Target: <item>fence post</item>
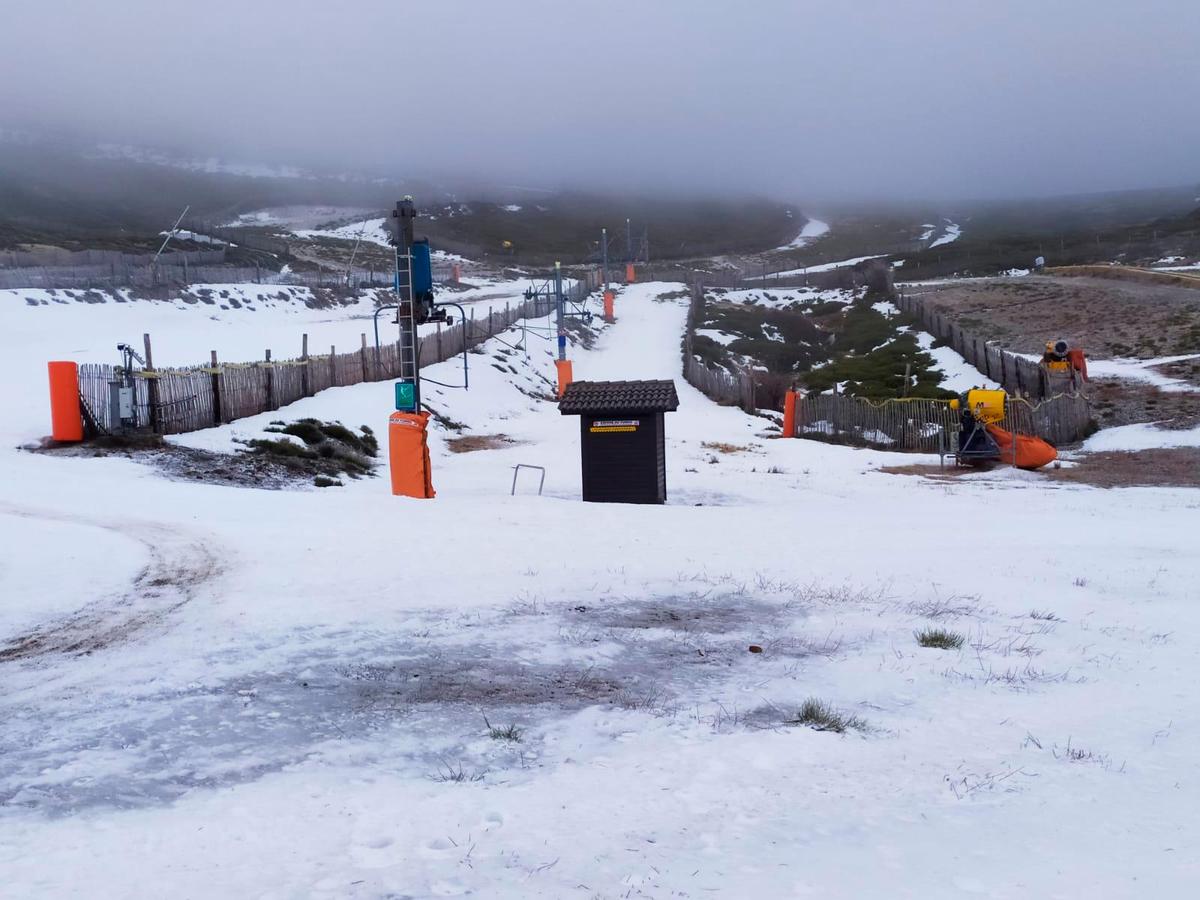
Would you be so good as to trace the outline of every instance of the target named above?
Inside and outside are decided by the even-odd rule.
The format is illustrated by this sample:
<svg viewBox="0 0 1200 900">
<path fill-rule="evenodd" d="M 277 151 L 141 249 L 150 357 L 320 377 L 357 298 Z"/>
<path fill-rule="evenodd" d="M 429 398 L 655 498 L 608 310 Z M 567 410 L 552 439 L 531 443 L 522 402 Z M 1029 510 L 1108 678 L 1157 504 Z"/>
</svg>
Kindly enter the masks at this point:
<svg viewBox="0 0 1200 900">
<path fill-rule="evenodd" d="M 360 354 L 361 360 L 362 378 L 363 382 L 369 381 L 368 368 L 367 333 L 361 333 L 361 349 Z"/>
<path fill-rule="evenodd" d="M 435 334 L 436 338 L 436 346 L 437 358 L 439 362 L 445 359 L 443 355 L 442 334 L 441 322 L 439 321 L 436 326 L 436 330 Z"/>
<path fill-rule="evenodd" d="M 270 349 L 266 349 L 264 354 L 265 366 L 265 375 L 266 409 L 275 409 L 274 396 L 274 387 L 273 368 L 271 362 L 271 353 Z"/>
<path fill-rule="evenodd" d="M 330 352 L 330 385 L 334 387 L 337 383 L 336 361 L 336 349 L 335 345 L 331 345 Z"/>
<path fill-rule="evenodd" d="M 302 366 L 301 371 L 302 393 L 305 396 L 311 396 L 311 392 L 310 388 L 311 384 L 309 371 L 308 336 L 306 333 L 302 335 L 302 347 L 301 356 Z"/>
<path fill-rule="evenodd" d="M 212 371 L 210 377 L 211 390 L 213 399 L 213 413 L 214 425 L 219 425 L 223 422 L 221 403 L 220 375 L 218 369 L 218 356 L 217 351 L 211 350 L 210 362 Z"/>
<path fill-rule="evenodd" d="M 143 335 L 144 344 L 145 367 L 150 376 L 148 379 L 147 392 L 150 426 L 153 431 L 158 432 L 160 424 L 159 419 L 159 387 L 155 376 L 152 354 L 151 338 L 148 332 Z"/>
<path fill-rule="evenodd" d="M 490 339 L 494 334 L 493 312 L 493 308 L 489 305 L 488 316 L 488 338 Z"/>
</svg>

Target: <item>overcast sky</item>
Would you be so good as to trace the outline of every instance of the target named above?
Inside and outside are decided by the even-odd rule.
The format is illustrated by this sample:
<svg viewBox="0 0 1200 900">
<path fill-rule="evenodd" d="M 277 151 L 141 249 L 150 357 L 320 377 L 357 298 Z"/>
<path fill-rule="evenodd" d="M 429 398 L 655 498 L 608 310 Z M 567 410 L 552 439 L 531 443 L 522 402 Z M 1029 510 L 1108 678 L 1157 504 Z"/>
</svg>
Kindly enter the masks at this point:
<svg viewBox="0 0 1200 900">
<path fill-rule="evenodd" d="M 889 198 L 1030 195 L 1186 183 L 1200 180 L 1200 0 L 925 0 L 808 2 L 687 0 L 425 0 L 212 0 L 186 4 L 160 0 L 4 0 L 0 28 L 0 122 L 71 128 L 88 139 L 167 145 L 205 156 L 407 174 L 464 175 L 537 186 L 569 184 L 766 192 L 791 199 L 881 196 Z"/>
</svg>

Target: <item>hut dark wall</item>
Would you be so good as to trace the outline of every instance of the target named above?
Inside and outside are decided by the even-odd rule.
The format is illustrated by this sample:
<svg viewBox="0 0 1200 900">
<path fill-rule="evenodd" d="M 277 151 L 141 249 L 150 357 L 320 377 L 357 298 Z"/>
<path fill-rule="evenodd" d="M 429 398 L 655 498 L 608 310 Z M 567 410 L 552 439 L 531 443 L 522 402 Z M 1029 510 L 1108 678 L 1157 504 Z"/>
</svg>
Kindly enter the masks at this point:
<svg viewBox="0 0 1200 900">
<path fill-rule="evenodd" d="M 581 420 L 581 457 L 583 496 L 584 501 L 662 504 L 666 499 L 665 429 L 664 413 L 677 409 L 678 399 L 673 381 L 574 382 L 567 387 L 560 402 L 560 412 L 565 415 L 579 415 Z"/>
<path fill-rule="evenodd" d="M 581 443 L 583 499 L 596 502 L 664 503 L 666 498 L 664 425 L 662 412 L 634 417 L 597 416 L 581 415 Z"/>
</svg>

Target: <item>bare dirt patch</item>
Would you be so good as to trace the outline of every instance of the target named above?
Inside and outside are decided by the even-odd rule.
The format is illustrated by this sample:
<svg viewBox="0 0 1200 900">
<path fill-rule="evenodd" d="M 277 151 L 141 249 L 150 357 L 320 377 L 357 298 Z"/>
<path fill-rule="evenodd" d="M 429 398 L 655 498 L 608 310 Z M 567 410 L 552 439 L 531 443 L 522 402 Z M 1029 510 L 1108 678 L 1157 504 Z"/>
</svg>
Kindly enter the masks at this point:
<svg viewBox="0 0 1200 900">
<path fill-rule="evenodd" d="M 1164 391 L 1153 385 L 1137 382 L 1106 378 L 1094 380 L 1087 387 L 1088 398 L 1094 416 L 1102 427 L 1149 422 L 1166 422 L 1168 427 L 1185 428 L 1200 422 L 1200 400 L 1195 393 Z"/>
<path fill-rule="evenodd" d="M 527 443 L 509 437 L 503 433 L 486 435 L 471 435 L 446 439 L 447 449 L 454 453 L 463 453 L 497 449 Z"/>
<path fill-rule="evenodd" d="M 1030 276 L 1021 278 L 985 280 L 912 289 L 963 328 L 985 338 L 999 340 L 1007 349 L 1023 353 L 1041 353 L 1046 341 L 1061 337 L 1099 357 L 1127 357 L 1146 358 L 1200 352 L 1200 294 L 1190 288 L 1082 277 L 1062 278 Z"/>
<path fill-rule="evenodd" d="M 733 454 L 747 452 L 752 448 L 747 446 L 743 446 L 725 442 L 715 442 L 705 441 L 700 445 L 704 448 L 724 454 Z"/>
<path fill-rule="evenodd" d="M 878 471 L 886 474 L 909 475 L 922 476 L 937 479 L 950 479 L 981 470 L 979 468 L 951 465 L 942 466 L 934 464 L 919 464 L 893 465 L 879 467 Z"/>
<path fill-rule="evenodd" d="M 1152 449 L 1134 452 L 1110 451 L 1082 454 L 1074 467 L 1046 471 L 1052 480 L 1107 488 L 1141 486 L 1200 487 L 1200 448 L 1185 447 Z"/>
</svg>

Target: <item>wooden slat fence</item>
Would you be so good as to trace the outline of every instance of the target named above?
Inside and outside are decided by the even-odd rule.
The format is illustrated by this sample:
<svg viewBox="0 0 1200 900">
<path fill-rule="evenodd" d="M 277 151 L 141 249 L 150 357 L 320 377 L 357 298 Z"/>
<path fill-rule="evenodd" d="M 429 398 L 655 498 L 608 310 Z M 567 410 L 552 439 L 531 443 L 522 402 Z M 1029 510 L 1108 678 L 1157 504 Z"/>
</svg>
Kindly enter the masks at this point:
<svg viewBox="0 0 1200 900">
<path fill-rule="evenodd" d="M 690 286 L 690 300 L 683 342 L 683 374 L 686 381 L 711 399 L 723 405 L 736 405 L 748 412 L 753 412 L 755 408 L 754 378 L 750 372 L 731 373 L 723 369 L 711 368 L 694 355 L 693 341 L 696 324 L 702 320 L 705 300 L 703 284 L 695 283 Z"/>
<path fill-rule="evenodd" d="M 942 340 L 988 378 L 999 384 L 1011 395 L 1045 399 L 1063 392 L 1064 387 L 1070 389 L 1073 385 L 1057 384 L 1036 361 L 1027 359 L 1004 350 L 997 345 L 966 331 L 918 297 L 902 294 L 894 301 L 900 310 L 915 317 L 925 331 Z"/>
<path fill-rule="evenodd" d="M 895 399 L 876 402 L 854 396 L 824 394 L 797 398 L 796 437 L 896 450 L 931 452 L 948 451 L 956 447 L 960 423 L 958 411 L 951 409 L 948 401 L 928 399 Z M 1057 446 L 1080 440 L 1091 428 L 1091 415 L 1086 399 L 1079 394 L 1061 394 L 1038 402 L 1012 397 L 1006 405 L 1006 416 L 999 426 L 1009 431 L 1037 436 Z"/>
<path fill-rule="evenodd" d="M 204 366 L 137 372 L 136 403 L 139 423 L 154 423 L 155 430 L 164 434 L 178 434 L 210 427 L 279 408 L 328 388 L 399 378 L 399 347 L 392 341 L 377 348 L 364 337 L 360 346 L 350 351 L 303 355 L 299 358 L 245 363 L 216 363 Z M 419 338 L 418 345 L 422 366 L 446 360 L 493 337 L 521 319 L 547 315 L 546 306 L 532 299 L 515 305 L 489 309 L 486 317 L 473 315 L 468 319 Z M 109 407 L 109 382 L 120 377 L 121 367 L 103 364 L 84 364 L 79 367 L 80 392 L 97 424 L 104 431 L 114 430 Z M 582 276 L 570 287 L 571 297 L 581 301 L 601 280 L 591 273 Z"/>
</svg>

